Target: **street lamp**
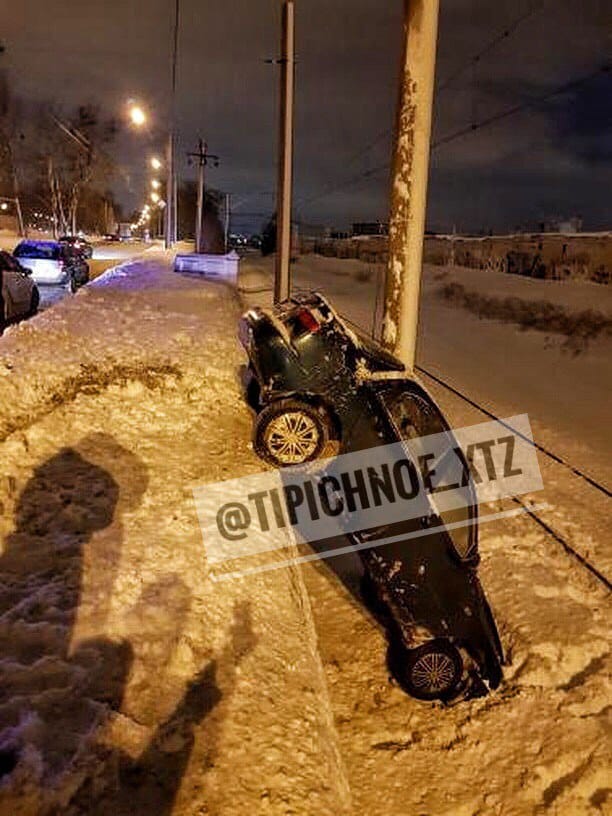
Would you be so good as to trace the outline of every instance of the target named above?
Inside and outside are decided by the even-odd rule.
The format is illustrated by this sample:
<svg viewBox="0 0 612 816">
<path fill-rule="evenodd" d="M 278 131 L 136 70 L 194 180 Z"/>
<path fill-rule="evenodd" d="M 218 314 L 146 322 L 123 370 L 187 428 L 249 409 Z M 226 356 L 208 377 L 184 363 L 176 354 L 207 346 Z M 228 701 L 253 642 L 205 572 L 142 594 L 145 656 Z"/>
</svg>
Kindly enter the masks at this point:
<svg viewBox="0 0 612 816">
<path fill-rule="evenodd" d="M 142 107 L 134 103 L 131 103 L 129 109 L 129 116 L 130 120 L 134 126 L 139 128 L 145 125 L 147 120 L 147 116 L 145 112 Z"/>
<path fill-rule="evenodd" d="M 161 184 L 157 179 L 153 179 L 151 182 L 151 185 L 154 190 L 158 190 L 160 188 Z"/>
<path fill-rule="evenodd" d="M 150 161 L 151 167 L 155 170 L 160 170 L 162 167 L 162 162 L 156 157 L 152 157 Z"/>
<path fill-rule="evenodd" d="M 158 193 L 154 192 L 153 191 L 150 195 L 151 200 L 155 203 L 158 203 L 160 199 L 160 197 Z"/>
</svg>

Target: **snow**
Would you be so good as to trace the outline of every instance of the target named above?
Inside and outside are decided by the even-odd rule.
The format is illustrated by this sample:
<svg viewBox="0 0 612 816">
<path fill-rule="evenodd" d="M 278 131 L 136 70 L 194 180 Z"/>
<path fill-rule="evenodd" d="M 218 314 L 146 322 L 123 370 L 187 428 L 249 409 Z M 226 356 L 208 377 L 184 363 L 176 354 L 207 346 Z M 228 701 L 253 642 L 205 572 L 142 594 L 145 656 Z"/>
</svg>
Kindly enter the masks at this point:
<svg viewBox="0 0 612 816">
<path fill-rule="evenodd" d="M 264 468 L 250 449 L 251 418 L 239 391 L 239 367 L 246 362 L 234 338 L 241 304 L 231 288 L 168 272 L 168 255 L 148 253 L 146 260 L 129 261 L 29 322 L 10 328 L 0 340 L 0 443 L 4 468 L 0 476 L 0 643 L 0 815 L 119 814 L 366 814 L 441 816 L 597 816 L 609 812 L 609 628 L 605 590 L 526 516 L 481 526 L 481 578 L 497 618 L 509 663 L 501 690 L 488 697 L 448 708 L 407 698 L 387 677 L 384 635 L 359 598 L 359 561 L 352 555 L 224 582 L 211 581 L 191 492 L 193 486 L 259 472 Z M 502 417 L 528 411 L 538 440 L 600 478 L 609 478 L 609 442 L 601 426 L 610 342 L 600 338 L 577 358 L 562 352 L 560 340 L 477 317 L 438 298 L 438 289 L 450 279 L 477 286 L 456 269 L 442 282 L 433 267 L 424 280 L 420 361 Z M 540 458 L 546 490 L 529 498 L 552 504 L 546 520 L 604 572 L 608 565 L 609 516 L 602 496 L 556 463 Z M 363 263 L 305 257 L 294 267 L 298 285 L 319 287 L 339 310 L 368 330 L 375 301 L 374 278 Z M 267 304 L 271 265 L 258 259 L 247 262 L 240 282 L 249 305 Z M 426 380 L 454 426 L 481 422 L 483 414 Z M 505 280 L 493 277 L 477 284 L 504 293 Z"/>
<path fill-rule="evenodd" d="M 355 812 L 449 816 L 530 816 L 545 813 L 568 816 L 609 813 L 610 713 L 608 596 L 605 590 L 532 521 L 525 516 L 481 526 L 481 579 L 494 610 L 508 659 L 503 687 L 492 696 L 446 709 L 410 700 L 389 682 L 384 662 L 385 638 L 359 598 L 360 567 L 356 556 L 345 556 L 303 567 L 310 598 Z M 538 440 L 598 477 L 610 481 L 608 423 L 604 419 L 609 373 L 610 340 L 598 340 L 577 358 L 562 352 L 560 339 L 477 318 L 460 308 L 447 306 L 438 296 L 441 268 L 426 268 L 421 313 L 420 362 L 500 416 L 528 410 Z M 546 490 L 528 498 L 552 504 L 544 519 L 603 571 L 610 573 L 608 500 L 559 465 L 539 456 Z M 303 256 L 294 266 L 294 282 L 299 288 L 319 288 L 348 317 L 369 330 L 375 303 L 375 269 L 356 261 Z M 481 422 L 484 415 L 424 377 L 424 381 L 455 427 Z M 518 295 L 519 279 L 487 272 L 476 283 L 468 278 L 474 270 L 451 270 L 445 280 L 460 280 L 483 291 Z M 245 290 L 262 288 L 270 273 L 266 261 L 254 260 L 243 271 Z M 562 284 L 548 296 L 572 306 L 571 286 Z M 608 294 L 593 285 L 590 299 L 602 309 Z M 589 295 L 576 288 L 577 308 L 584 308 Z M 267 293 L 248 294 L 250 303 L 261 303 Z M 519 294 L 531 299 L 530 280 Z M 502 502 L 500 511 L 515 506 Z"/>
<path fill-rule="evenodd" d="M 0 340 L 0 433 L 4 470 L 0 484 L 2 559 L 0 698 L 0 765 L 16 764 L 0 784 L 0 814 L 245 813 L 253 809 L 274 813 L 342 813 L 347 796 L 309 605 L 299 574 L 291 569 L 222 584 L 210 580 L 191 491 L 193 486 L 262 469 L 249 444 L 251 419 L 239 391 L 237 369 L 243 360 L 234 337 L 240 305 L 230 288 L 172 274 L 161 256 L 129 262 L 29 322 L 10 328 Z"/>
</svg>

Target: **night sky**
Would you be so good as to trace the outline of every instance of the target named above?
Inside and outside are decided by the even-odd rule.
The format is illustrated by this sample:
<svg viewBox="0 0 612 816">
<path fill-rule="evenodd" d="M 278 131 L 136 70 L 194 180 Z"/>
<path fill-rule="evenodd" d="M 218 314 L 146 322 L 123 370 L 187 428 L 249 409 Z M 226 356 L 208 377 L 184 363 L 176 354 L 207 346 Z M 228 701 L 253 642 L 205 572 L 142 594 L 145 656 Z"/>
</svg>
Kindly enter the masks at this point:
<svg viewBox="0 0 612 816">
<path fill-rule="evenodd" d="M 390 145 L 401 34 L 401 0 L 297 0 L 296 212 L 304 222 L 344 228 L 353 221 L 386 218 Z M 506 229 L 556 216 L 583 215 L 586 228 L 612 227 L 612 72 L 608 72 L 513 116 L 434 149 L 430 190 L 429 227 L 444 230 Z M 108 115 L 120 116 L 128 97 L 136 98 L 153 113 L 149 134 L 123 133 L 118 142 L 122 173 L 113 186 L 128 209 L 143 203 L 147 155 L 161 150 L 169 107 L 169 57 L 173 0 L 22 0 L 18 3 L 3 0 L 3 59 L 14 95 L 47 100 L 65 108 L 78 103 L 98 103 Z M 177 106 L 182 176 L 193 175 L 184 155 L 202 134 L 223 163 L 209 172 L 209 184 L 234 194 L 235 230 L 257 228 L 273 208 L 277 122 L 277 68 L 264 62 L 278 53 L 281 0 L 182 0 Z M 590 73 L 612 61 L 612 1 L 600 0 L 442 0 L 437 77 L 441 89 L 436 100 L 434 141 Z M 470 59 L 532 9 L 533 13 L 476 63 Z"/>
</svg>

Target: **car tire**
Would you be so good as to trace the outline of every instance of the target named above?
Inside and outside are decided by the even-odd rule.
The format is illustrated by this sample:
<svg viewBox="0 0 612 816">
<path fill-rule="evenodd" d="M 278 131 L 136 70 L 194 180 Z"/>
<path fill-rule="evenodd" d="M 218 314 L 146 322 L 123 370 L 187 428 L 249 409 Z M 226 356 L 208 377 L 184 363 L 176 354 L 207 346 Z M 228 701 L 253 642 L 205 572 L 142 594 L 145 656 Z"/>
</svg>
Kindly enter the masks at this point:
<svg viewBox="0 0 612 816">
<path fill-rule="evenodd" d="M 261 389 L 252 365 L 249 365 L 246 370 L 244 378 L 245 386 L 245 396 L 247 403 L 251 409 L 257 413 L 261 410 L 262 405 L 261 400 Z"/>
<path fill-rule="evenodd" d="M 254 426 L 253 441 L 254 450 L 260 458 L 276 467 L 284 467 L 304 464 L 319 458 L 330 437 L 331 423 L 325 410 L 301 401 L 292 399 L 283 399 L 270 404 L 257 415 Z"/>
<path fill-rule="evenodd" d="M 457 648 L 447 640 L 440 638 L 431 640 L 414 649 L 401 648 L 401 655 L 396 653 L 392 670 L 403 689 L 414 698 L 426 701 L 440 700 L 445 701 L 453 698 L 457 693 L 464 671 L 463 661 Z"/>
<path fill-rule="evenodd" d="M 39 306 L 40 302 L 40 294 L 37 288 L 34 288 L 32 292 L 31 297 L 30 305 L 28 313 L 28 317 L 34 316 L 38 311 Z"/>
</svg>

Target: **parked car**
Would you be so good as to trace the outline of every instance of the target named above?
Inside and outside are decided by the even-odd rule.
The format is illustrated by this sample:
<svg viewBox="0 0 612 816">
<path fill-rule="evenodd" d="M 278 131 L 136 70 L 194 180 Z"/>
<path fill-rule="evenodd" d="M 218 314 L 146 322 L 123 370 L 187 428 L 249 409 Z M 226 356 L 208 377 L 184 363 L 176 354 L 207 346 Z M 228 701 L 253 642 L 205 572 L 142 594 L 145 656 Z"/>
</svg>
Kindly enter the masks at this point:
<svg viewBox="0 0 612 816">
<path fill-rule="evenodd" d="M 24 240 L 15 249 L 13 253 L 21 265 L 31 271 L 33 281 L 38 285 L 61 286 L 73 292 L 89 281 L 89 268 L 81 252 L 70 245 L 58 241 Z"/>
<path fill-rule="evenodd" d="M 35 314 L 39 304 L 39 293 L 36 285 L 32 279 L 29 270 L 21 266 L 17 260 L 8 252 L 0 251 L 0 334 L 8 323 Z"/>
<path fill-rule="evenodd" d="M 246 399 L 256 412 L 252 442 L 258 456 L 277 467 L 299 465 L 329 455 L 330 439 L 340 453 L 350 453 L 439 433 L 445 434 L 454 449 L 460 450 L 438 406 L 417 381 L 405 375 L 403 364 L 372 340 L 346 324 L 322 295 L 310 293 L 291 298 L 271 310 L 256 308 L 247 312 L 240 321 L 239 336 L 250 360 Z M 389 643 L 388 664 L 399 685 L 416 698 L 450 700 L 483 694 L 500 685 L 503 654 L 495 622 L 478 578 L 478 517 L 476 495 L 471 483 L 465 508 L 451 514 L 439 512 L 432 501 L 426 516 L 346 534 L 356 546 L 364 568 L 363 597 L 387 629 Z M 394 543 L 368 548 L 373 541 L 391 537 Z M 463 462 L 465 473 L 470 473 L 468 463 Z"/>
<path fill-rule="evenodd" d="M 86 259 L 92 258 L 93 254 L 93 246 L 83 238 L 77 235 L 64 235 L 58 239 L 60 243 L 66 244 L 81 252 Z"/>
</svg>

